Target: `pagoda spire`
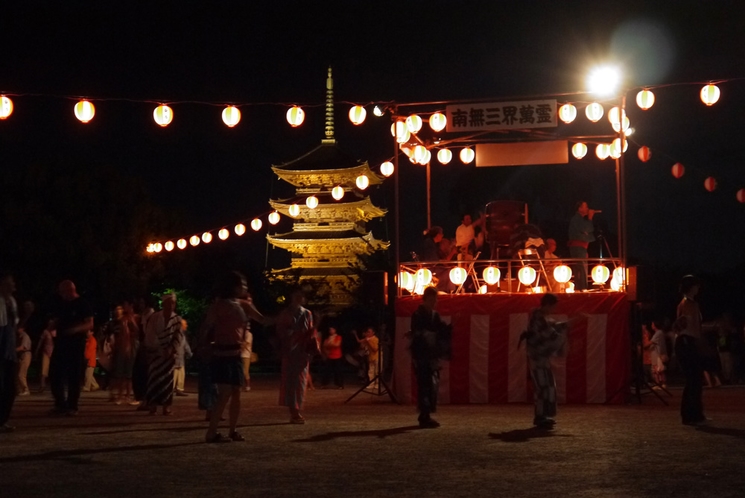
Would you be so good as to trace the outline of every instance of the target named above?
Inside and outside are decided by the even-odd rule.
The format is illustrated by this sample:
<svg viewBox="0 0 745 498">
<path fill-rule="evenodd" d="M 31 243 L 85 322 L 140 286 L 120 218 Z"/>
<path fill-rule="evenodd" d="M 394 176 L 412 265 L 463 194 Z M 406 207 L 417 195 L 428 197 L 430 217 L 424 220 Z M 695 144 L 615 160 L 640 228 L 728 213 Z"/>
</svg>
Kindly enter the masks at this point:
<svg viewBox="0 0 745 498">
<path fill-rule="evenodd" d="M 328 74 L 326 82 L 326 110 L 325 133 L 325 139 L 321 140 L 323 144 L 335 144 L 334 131 L 334 102 L 332 70 L 330 65 L 328 69 Z"/>
</svg>

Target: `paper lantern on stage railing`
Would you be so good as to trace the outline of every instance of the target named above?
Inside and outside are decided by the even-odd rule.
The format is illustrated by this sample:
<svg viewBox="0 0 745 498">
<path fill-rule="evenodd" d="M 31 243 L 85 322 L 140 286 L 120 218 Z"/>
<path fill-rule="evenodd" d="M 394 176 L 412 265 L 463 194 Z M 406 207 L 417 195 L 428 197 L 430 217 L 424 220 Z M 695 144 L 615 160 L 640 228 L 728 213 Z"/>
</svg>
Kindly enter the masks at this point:
<svg viewBox="0 0 745 498">
<path fill-rule="evenodd" d="M 288 209 L 288 211 L 289 215 L 293 217 L 293 218 L 298 216 L 300 212 L 300 209 L 298 204 L 292 204 Z M 308 204 L 308 200 L 306 198 L 306 205 Z"/>
<path fill-rule="evenodd" d="M 345 194 L 344 188 L 338 185 L 332 189 L 332 196 L 336 201 L 341 200 L 344 196 L 344 192 Z"/>
<path fill-rule="evenodd" d="M 737 200 L 741 203 L 745 203 L 745 188 L 738 190 L 737 194 L 736 195 Z"/>
<path fill-rule="evenodd" d="M 429 285 L 432 281 L 433 275 L 431 271 L 427 268 L 420 268 L 415 274 L 415 279 L 416 283 L 425 286 Z"/>
<path fill-rule="evenodd" d="M 719 100 L 720 96 L 720 91 L 717 86 L 712 84 L 708 84 L 701 89 L 700 96 L 702 102 L 708 106 L 712 106 Z"/>
<path fill-rule="evenodd" d="M 599 159 L 604 160 L 608 158 L 610 154 L 610 145 L 608 144 L 598 144 L 596 147 L 596 155 Z"/>
<path fill-rule="evenodd" d="M 566 265 L 560 265 L 555 267 L 553 273 L 554 278 L 557 282 L 562 283 L 566 283 L 571 279 L 572 275 L 572 271 L 570 267 Z"/>
<path fill-rule="evenodd" d="M 319 202 L 318 198 L 316 196 L 312 195 L 306 198 L 306 205 L 309 209 L 313 210 L 314 209 L 318 206 Z M 298 207 L 297 213 L 299 213 L 299 209 Z M 292 216 L 298 216 L 296 215 L 298 214 L 294 215 Z"/>
<path fill-rule="evenodd" d="M 594 283 L 599 284 L 605 284 L 610 277 L 610 271 L 605 265 L 599 264 L 594 267 L 591 271 L 591 276 Z"/>
<path fill-rule="evenodd" d="M 240 122 L 241 118 L 241 112 L 237 107 L 233 106 L 228 106 L 222 110 L 222 119 L 225 125 L 231 128 L 236 126 Z"/>
<path fill-rule="evenodd" d="M 577 115 L 577 111 L 575 106 L 569 103 L 563 105 L 559 108 L 558 115 L 563 122 L 567 124 L 572 123 L 575 119 Z"/>
<path fill-rule="evenodd" d="M 190 237 L 189 243 L 193 246 L 195 247 L 199 245 L 201 241 L 201 240 L 198 235 L 194 235 Z"/>
<path fill-rule="evenodd" d="M 270 224 L 275 225 L 280 221 L 280 217 L 279 212 L 275 211 L 268 215 L 268 220 Z"/>
<path fill-rule="evenodd" d="M 399 287 L 408 291 L 409 292 L 413 292 L 415 285 L 415 280 L 414 275 L 410 273 L 402 270 L 399 274 Z"/>
<path fill-rule="evenodd" d="M 359 105 L 356 105 L 350 108 L 349 114 L 349 118 L 351 122 L 355 125 L 360 125 L 365 121 L 366 115 L 366 111 L 364 107 Z"/>
<path fill-rule="evenodd" d="M 438 160 L 441 164 L 446 165 L 452 160 L 452 152 L 448 149 L 442 149 L 438 151 L 437 156 Z"/>
<path fill-rule="evenodd" d="M 235 234 L 239 236 L 243 236 L 246 232 L 246 228 L 244 224 L 240 223 L 236 224 L 234 230 Z"/>
<path fill-rule="evenodd" d="M 617 266 L 613 271 L 612 276 L 612 280 L 616 280 L 622 283 L 625 281 L 625 271 L 624 267 L 620 266 Z"/>
<path fill-rule="evenodd" d="M 499 282 L 501 276 L 501 272 L 498 267 L 490 266 L 485 268 L 482 275 L 485 282 L 489 285 L 494 285 Z"/>
<path fill-rule="evenodd" d="M 590 103 L 586 108 L 585 113 L 587 118 L 592 122 L 596 122 L 600 120 L 604 114 L 604 110 L 602 105 L 598 103 Z"/>
<path fill-rule="evenodd" d="M 648 162 L 651 158 L 651 150 L 646 146 L 642 146 L 638 151 L 638 158 L 643 162 Z"/>
<path fill-rule="evenodd" d="M 582 143 L 577 143 L 572 146 L 572 152 L 573 156 L 577 159 L 582 159 L 586 155 L 588 150 L 586 144 Z"/>
<path fill-rule="evenodd" d="M 83 123 L 87 123 L 92 120 L 95 114 L 95 106 L 90 102 L 86 100 L 82 100 L 75 104 L 74 109 L 74 113 L 77 119 Z"/>
<path fill-rule="evenodd" d="M 439 132 L 446 128 L 447 124 L 447 119 L 445 115 L 439 112 L 436 112 L 430 116 L 429 121 L 430 128 L 435 132 Z"/>
<path fill-rule="evenodd" d="M 178 240 L 176 246 L 177 244 L 178 249 L 182 250 L 186 248 L 187 244 L 187 241 L 184 239 L 182 238 Z"/>
<path fill-rule="evenodd" d="M 223 228 L 218 231 L 218 238 L 221 240 L 226 240 L 229 236 L 229 231 L 225 228 Z"/>
<path fill-rule="evenodd" d="M 459 267 L 455 267 L 450 270 L 449 275 L 450 281 L 455 285 L 459 286 L 463 284 L 466 280 L 467 276 L 467 271 L 463 268 Z"/>
<path fill-rule="evenodd" d="M 251 227 L 254 231 L 259 231 L 262 227 L 263 223 L 262 222 L 259 218 L 256 218 L 252 220 L 251 225 L 250 223 Z"/>
<path fill-rule="evenodd" d="M 479 286 L 478 294 L 487 294 L 488 290 L 488 288 L 486 284 Z"/>
<path fill-rule="evenodd" d="M 153 116 L 155 121 L 159 126 L 164 127 L 168 126 L 172 122 L 173 118 L 173 111 L 169 106 L 165 105 L 160 105 L 153 111 Z"/>
<path fill-rule="evenodd" d="M 13 110 L 13 104 L 12 100 L 4 95 L 0 95 L 0 120 L 6 119 L 12 114 Z"/>
<path fill-rule="evenodd" d="M 390 177 L 394 172 L 394 167 L 393 163 L 389 161 L 386 161 L 381 164 L 380 169 L 382 175 L 386 177 Z"/>
<path fill-rule="evenodd" d="M 620 291 L 622 287 L 622 282 L 620 281 L 615 279 L 611 279 L 610 286 L 611 290 L 615 291 L 616 292 Z"/>
<path fill-rule="evenodd" d="M 209 232 L 204 232 L 201 238 L 203 243 L 204 242 L 206 244 L 210 243 L 212 240 L 212 234 Z"/>
<path fill-rule="evenodd" d="M 637 105 L 643 110 L 647 110 L 653 106 L 655 101 L 655 96 L 650 90 L 644 89 L 637 93 L 636 100 Z"/>
<path fill-rule="evenodd" d="M 532 285 L 535 281 L 537 276 L 536 272 L 534 268 L 527 266 L 523 266 L 518 272 L 518 278 L 521 284 L 528 286 Z"/>
<path fill-rule="evenodd" d="M 681 178 L 684 174 L 685 170 L 684 166 L 680 163 L 676 163 L 672 166 L 671 171 L 673 176 L 677 179 Z"/>
<path fill-rule="evenodd" d="M 363 190 L 365 190 L 369 185 L 369 179 L 366 175 L 362 174 L 357 177 L 355 182 L 358 189 Z"/>
<path fill-rule="evenodd" d="M 705 180 L 704 185 L 707 191 L 712 192 L 717 188 L 717 182 L 715 178 L 713 177 L 707 177 Z"/>
<path fill-rule="evenodd" d="M 305 112 L 298 106 L 293 106 L 288 110 L 286 114 L 286 118 L 288 122 L 293 128 L 298 127 L 304 122 Z"/>
<path fill-rule="evenodd" d="M 460 157 L 461 161 L 465 164 L 470 164 L 473 160 L 475 158 L 475 154 L 473 150 L 470 148 L 466 147 L 460 151 Z"/>
<path fill-rule="evenodd" d="M 421 129 L 423 123 L 421 117 L 415 114 L 413 114 L 406 118 L 405 122 L 407 128 L 410 133 L 414 134 L 418 133 Z"/>
</svg>

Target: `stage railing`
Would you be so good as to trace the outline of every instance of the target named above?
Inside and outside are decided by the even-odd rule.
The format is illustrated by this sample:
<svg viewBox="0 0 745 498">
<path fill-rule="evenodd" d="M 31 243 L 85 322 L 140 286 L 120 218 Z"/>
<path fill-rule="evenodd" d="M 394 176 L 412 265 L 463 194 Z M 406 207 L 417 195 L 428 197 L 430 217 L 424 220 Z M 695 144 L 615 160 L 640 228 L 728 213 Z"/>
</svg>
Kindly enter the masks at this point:
<svg viewBox="0 0 745 498">
<path fill-rule="evenodd" d="M 627 276 L 620 259 L 612 258 L 562 258 L 554 259 L 540 258 L 535 255 L 516 259 L 439 261 L 427 262 L 414 261 L 401 263 L 397 276 L 398 296 L 421 294 L 426 287 L 433 286 L 442 293 L 457 294 L 519 293 L 523 294 L 552 292 L 557 293 L 588 292 L 621 292 L 625 290 Z M 587 284 L 582 286 L 583 272 Z"/>
</svg>

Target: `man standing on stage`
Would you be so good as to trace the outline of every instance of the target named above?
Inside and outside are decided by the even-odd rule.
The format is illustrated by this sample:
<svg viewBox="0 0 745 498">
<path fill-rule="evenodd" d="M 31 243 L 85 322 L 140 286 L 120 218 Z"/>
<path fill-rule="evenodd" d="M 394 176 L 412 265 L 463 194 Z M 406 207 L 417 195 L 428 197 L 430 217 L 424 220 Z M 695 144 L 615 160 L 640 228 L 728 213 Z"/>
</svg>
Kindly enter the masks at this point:
<svg viewBox="0 0 745 498">
<path fill-rule="evenodd" d="M 93 328 L 93 312 L 91 306 L 77 294 L 75 284 L 68 279 L 59 284 L 59 293 L 62 299 L 57 314 L 57 333 L 55 338 L 54 349 L 50 365 L 50 375 L 51 387 L 55 402 L 54 414 L 63 415 L 77 415 L 81 385 L 81 381 L 84 369 L 84 354 L 87 332 Z M 67 385 L 67 396 L 65 392 L 65 385 Z"/>
<path fill-rule="evenodd" d="M 475 227 L 483 225 L 485 219 L 483 216 L 474 222 L 472 222 L 472 218 L 470 214 L 465 214 L 462 219 L 462 224 L 456 228 L 456 246 L 459 252 L 458 260 L 468 260 L 472 259 L 478 249 L 483 241 L 476 238 Z"/>
<path fill-rule="evenodd" d="M 422 303 L 412 316 L 411 327 L 411 352 L 416 376 L 419 417 L 419 424 L 421 428 L 436 428 L 440 426 L 438 422 L 431 418 L 430 414 L 436 411 L 438 386 L 439 382 L 439 360 L 441 355 L 440 346 L 444 340 L 449 325 L 445 324 L 435 310 L 438 295 L 435 287 L 428 287 L 424 290 Z"/>
<path fill-rule="evenodd" d="M 577 203 L 576 212 L 570 222 L 568 232 L 568 245 L 571 258 L 576 258 L 587 259 L 589 243 L 595 241 L 593 219 L 594 215 L 602 211 L 589 209 L 587 202 L 581 201 Z M 587 276 L 587 263 L 583 262 L 575 264 L 575 272 L 576 276 L 575 287 L 578 290 L 586 290 L 588 281 Z"/>
</svg>

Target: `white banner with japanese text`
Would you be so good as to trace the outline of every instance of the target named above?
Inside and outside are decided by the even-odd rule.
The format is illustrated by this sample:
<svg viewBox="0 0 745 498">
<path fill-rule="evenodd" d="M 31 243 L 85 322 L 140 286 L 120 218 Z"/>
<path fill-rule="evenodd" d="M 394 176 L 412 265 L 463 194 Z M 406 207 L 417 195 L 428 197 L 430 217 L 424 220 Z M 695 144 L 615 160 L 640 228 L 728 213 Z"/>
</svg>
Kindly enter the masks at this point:
<svg viewBox="0 0 745 498">
<path fill-rule="evenodd" d="M 459 132 L 537 128 L 557 127 L 557 104 L 556 100 L 549 99 L 547 100 L 538 100 L 511 102 L 479 103 L 450 105 L 446 107 L 447 125 L 446 132 Z"/>
</svg>

